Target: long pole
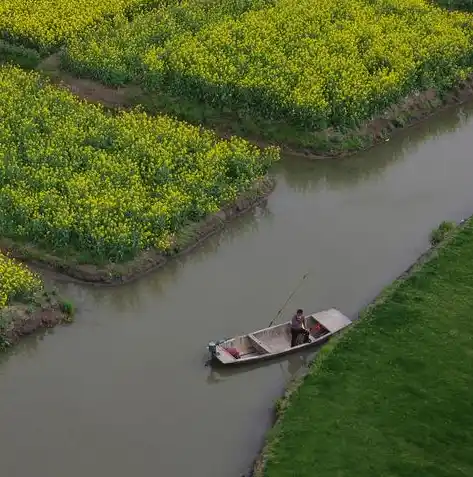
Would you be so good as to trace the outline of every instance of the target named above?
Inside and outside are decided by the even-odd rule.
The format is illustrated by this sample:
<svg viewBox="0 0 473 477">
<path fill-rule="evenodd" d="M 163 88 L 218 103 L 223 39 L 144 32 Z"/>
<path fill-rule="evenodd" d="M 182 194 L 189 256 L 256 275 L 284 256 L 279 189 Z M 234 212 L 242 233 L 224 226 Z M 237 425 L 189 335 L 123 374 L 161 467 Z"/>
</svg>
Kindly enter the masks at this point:
<svg viewBox="0 0 473 477">
<path fill-rule="evenodd" d="M 309 274 L 309 272 L 307 272 L 301 279 L 296 287 L 293 291 L 289 296 L 284 304 L 278 312 L 277 314 L 269 324 L 268 327 L 271 327 L 274 322 L 276 321 L 283 311 L 288 303 L 302 284 Z"/>
</svg>

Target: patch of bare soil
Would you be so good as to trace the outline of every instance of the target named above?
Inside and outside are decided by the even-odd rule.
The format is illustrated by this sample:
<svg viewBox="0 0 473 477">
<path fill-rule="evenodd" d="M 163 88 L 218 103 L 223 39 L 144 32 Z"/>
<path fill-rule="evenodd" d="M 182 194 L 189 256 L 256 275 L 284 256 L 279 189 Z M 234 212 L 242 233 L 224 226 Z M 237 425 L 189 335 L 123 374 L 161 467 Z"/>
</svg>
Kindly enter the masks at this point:
<svg viewBox="0 0 473 477">
<path fill-rule="evenodd" d="M 94 103 L 98 103 L 108 108 L 115 108 L 128 109 L 137 105 L 132 99 L 141 94 L 141 90 L 138 86 L 130 85 L 118 88 L 110 87 L 93 80 L 84 78 L 78 78 L 62 70 L 60 66 L 60 53 L 55 53 L 44 60 L 39 64 L 37 69 L 49 76 L 54 83 L 66 88 L 79 98 Z"/>
<path fill-rule="evenodd" d="M 70 317 L 64 312 L 58 300 L 53 296 L 49 294 L 45 294 L 40 297 L 36 297 L 31 303 L 16 303 L 1 310 L 1 315 L 8 323 L 7 328 L 0 328 L 0 345 L 3 343 L 9 346 L 16 344 L 23 336 L 29 335 L 40 329 L 51 328 L 62 322 L 70 321 Z"/>
</svg>

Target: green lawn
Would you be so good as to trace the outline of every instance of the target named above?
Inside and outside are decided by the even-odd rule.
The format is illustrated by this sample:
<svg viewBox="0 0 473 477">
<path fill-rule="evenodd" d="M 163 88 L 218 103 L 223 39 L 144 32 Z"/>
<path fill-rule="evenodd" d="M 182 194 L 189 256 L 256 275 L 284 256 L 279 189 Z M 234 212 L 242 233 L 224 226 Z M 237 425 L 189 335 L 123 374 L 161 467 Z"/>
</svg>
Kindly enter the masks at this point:
<svg viewBox="0 0 473 477">
<path fill-rule="evenodd" d="M 321 359 L 316 361 L 301 387 L 292 396 L 284 415 L 269 436 L 266 467 L 261 474 L 267 477 L 456 477 L 473 475 L 473 226 L 470 220 L 436 256 L 396 288 L 365 313 L 362 321 L 321 353 Z"/>
</svg>

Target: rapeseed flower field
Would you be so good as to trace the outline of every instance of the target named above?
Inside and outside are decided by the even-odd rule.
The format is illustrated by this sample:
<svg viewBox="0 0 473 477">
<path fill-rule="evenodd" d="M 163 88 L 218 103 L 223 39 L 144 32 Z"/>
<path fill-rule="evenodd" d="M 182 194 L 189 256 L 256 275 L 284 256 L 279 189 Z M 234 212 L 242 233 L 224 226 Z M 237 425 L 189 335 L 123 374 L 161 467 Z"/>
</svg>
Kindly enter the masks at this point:
<svg viewBox="0 0 473 477">
<path fill-rule="evenodd" d="M 42 288 L 42 282 L 38 275 L 30 271 L 27 267 L 4 254 L 0 253 L 0 310 L 17 299 L 23 299 L 28 297 Z"/>
<path fill-rule="evenodd" d="M 118 83 L 137 81 L 145 84 L 151 91 L 165 91 L 176 97 L 198 98 L 203 102 L 270 119 L 282 119 L 305 128 L 322 129 L 332 126 L 351 127 L 416 91 L 431 88 L 442 91 L 470 73 L 473 57 L 473 18 L 470 14 L 442 10 L 426 0 L 280 0 L 265 5 L 234 1 L 227 4 L 217 1 L 213 6 L 185 3 L 179 7 L 169 7 L 139 16 L 132 22 L 118 21 L 103 25 L 94 32 L 71 39 L 65 54 L 65 61 L 73 71 L 90 75 L 105 82 Z"/>
<path fill-rule="evenodd" d="M 156 60 L 159 64 L 159 57 L 166 43 L 182 35 L 192 35 L 226 18 L 236 18 L 248 11 L 263 9 L 274 4 L 276 0 L 183 0 L 179 2 L 173 2 L 169 0 L 162 6 L 141 14 L 135 15 L 132 22 L 126 15 L 117 15 L 96 25 L 93 31 L 87 31 L 80 33 L 69 39 L 67 53 L 62 56 L 67 67 L 76 74 L 85 74 L 106 83 L 117 85 L 132 81 L 149 82 L 151 78 L 146 66 L 147 62 Z"/>
<path fill-rule="evenodd" d="M 0 164 L 0 235 L 19 241 L 29 241 L 56 252 L 74 249 L 98 260 L 120 261 L 131 258 L 143 249 L 154 247 L 164 251 L 172 246 L 174 236 L 184 226 L 220 209 L 222 204 L 232 202 L 265 174 L 272 163 L 278 159 L 278 151 L 274 148 L 260 149 L 239 138 L 221 140 L 212 132 L 182 123 L 167 117 L 151 117 L 138 111 L 109 114 L 102 107 L 80 101 L 67 91 L 53 86 L 36 73 L 27 73 L 15 67 L 0 67 L 0 157 L 6 158 Z"/>
<path fill-rule="evenodd" d="M 36 45 L 46 50 L 55 47 L 66 39 L 92 25 L 105 16 L 117 14 L 122 14 L 146 5 L 152 3 L 153 0 L 35 0 L 1 0 L 0 5 L 0 36 L 23 41 L 28 46 Z"/>
</svg>

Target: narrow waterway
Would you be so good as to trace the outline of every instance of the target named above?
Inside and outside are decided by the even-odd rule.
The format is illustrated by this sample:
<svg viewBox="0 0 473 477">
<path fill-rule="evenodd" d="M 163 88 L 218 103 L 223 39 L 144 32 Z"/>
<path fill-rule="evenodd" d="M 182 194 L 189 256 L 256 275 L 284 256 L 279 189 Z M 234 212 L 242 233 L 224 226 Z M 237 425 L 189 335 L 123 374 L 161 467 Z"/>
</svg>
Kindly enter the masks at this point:
<svg viewBox="0 0 473 477">
<path fill-rule="evenodd" d="M 305 362 L 299 355 L 262 366 L 237 371 L 213 372 L 205 366 L 207 341 L 266 327 L 304 273 L 311 273 L 289 306 L 286 317 L 297 307 L 303 307 L 307 312 L 333 306 L 352 317 L 427 248 L 429 231 L 444 219 L 458 220 L 473 213 L 473 105 L 444 113 L 363 154 L 342 161 L 312 162 L 287 158 L 276 170 L 278 186 L 266 204 L 231 224 L 224 232 L 205 243 L 196 252 L 132 284 L 117 288 L 97 288 L 59 282 L 58 286 L 79 305 L 75 323 L 25 340 L 9 353 L 0 356 L 0 446 L 1 474 L 10 477 L 121 477 L 157 475 L 171 477 L 237 477 L 246 472 L 260 446 L 271 419 L 271 408 L 287 381 Z"/>
</svg>

